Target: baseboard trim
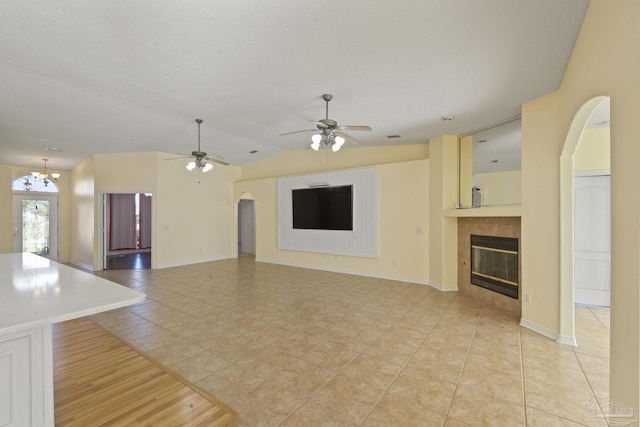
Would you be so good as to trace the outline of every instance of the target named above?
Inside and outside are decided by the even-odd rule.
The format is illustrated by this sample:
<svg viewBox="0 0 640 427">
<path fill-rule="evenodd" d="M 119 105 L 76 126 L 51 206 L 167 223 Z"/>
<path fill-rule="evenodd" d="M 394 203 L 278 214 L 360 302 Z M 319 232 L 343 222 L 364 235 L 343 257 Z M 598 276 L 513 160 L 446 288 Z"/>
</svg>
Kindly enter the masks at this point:
<svg viewBox="0 0 640 427">
<path fill-rule="evenodd" d="M 389 280 L 430 286 L 440 290 L 444 290 L 429 281 L 421 281 L 399 276 L 385 275 L 365 273 L 359 271 L 355 271 L 337 268 L 332 268 L 324 266 L 318 266 L 294 263 L 288 263 L 272 260 L 262 259 L 256 258 L 256 262 L 261 262 L 294 267 L 325 271 L 374 278 Z"/>
<path fill-rule="evenodd" d="M 577 341 L 575 337 L 565 336 L 559 335 L 556 341 L 562 344 L 567 345 L 574 347 L 577 347 Z"/>
<path fill-rule="evenodd" d="M 558 340 L 558 334 L 551 330 L 524 319 L 521 318 L 520 325 L 535 332 L 547 337 L 556 341 Z"/>
<path fill-rule="evenodd" d="M 536 324 L 525 319 L 521 318 L 520 323 L 521 326 L 540 334 L 549 338 L 561 344 L 576 347 L 577 343 L 575 337 L 563 336 L 549 329 Z"/>
<path fill-rule="evenodd" d="M 78 261 L 73 260 L 69 260 L 68 263 L 76 266 L 84 270 L 87 270 L 92 272 L 95 271 L 93 265 L 89 265 Z"/>
<path fill-rule="evenodd" d="M 457 286 L 451 285 L 443 285 L 433 282 L 429 281 L 428 284 L 432 287 L 440 291 L 445 292 L 453 292 L 458 291 L 458 290 Z"/>
</svg>

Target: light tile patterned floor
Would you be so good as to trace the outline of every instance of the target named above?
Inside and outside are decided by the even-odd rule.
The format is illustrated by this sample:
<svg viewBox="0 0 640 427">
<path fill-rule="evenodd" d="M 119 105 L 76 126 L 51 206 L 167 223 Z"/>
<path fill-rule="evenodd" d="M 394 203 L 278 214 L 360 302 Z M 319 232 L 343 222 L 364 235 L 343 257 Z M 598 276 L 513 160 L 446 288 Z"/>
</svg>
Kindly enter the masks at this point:
<svg viewBox="0 0 640 427">
<path fill-rule="evenodd" d="M 499 426 L 605 425 L 584 402 L 595 394 L 603 403 L 608 395 L 609 343 L 609 310 L 576 306 L 578 348 L 567 347 L 519 326 L 519 318 L 455 293 L 444 293 L 423 285 L 254 262 L 252 256 L 160 270 L 103 271 L 98 274 L 147 294 L 148 300 L 138 305 L 94 316 L 102 325 L 238 411 L 240 426 Z"/>
</svg>

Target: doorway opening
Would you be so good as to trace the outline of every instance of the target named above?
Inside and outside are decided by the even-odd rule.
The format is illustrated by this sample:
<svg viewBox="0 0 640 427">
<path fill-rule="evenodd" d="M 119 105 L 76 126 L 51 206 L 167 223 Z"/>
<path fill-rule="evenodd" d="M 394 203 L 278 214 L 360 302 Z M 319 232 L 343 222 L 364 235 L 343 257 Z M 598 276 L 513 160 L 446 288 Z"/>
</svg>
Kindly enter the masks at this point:
<svg viewBox="0 0 640 427">
<path fill-rule="evenodd" d="M 251 255 L 255 256 L 256 252 L 256 238 L 255 215 L 255 202 L 250 194 L 244 193 L 238 203 L 238 234 L 237 238 L 238 246 L 238 256 L 245 255 Z"/>
<path fill-rule="evenodd" d="M 610 249 L 610 159 L 610 98 L 605 96 L 598 96 L 586 102 L 577 112 L 571 124 L 560 158 L 561 254 L 560 336 L 558 341 L 577 346 L 575 330 L 576 303 L 596 306 L 608 305 L 611 284 L 610 267 L 611 262 Z"/>
<path fill-rule="evenodd" d="M 151 223 L 152 197 L 151 193 L 112 193 L 105 195 L 104 243 L 105 243 L 103 268 L 107 270 L 138 269 L 151 269 L 152 244 L 151 237 Z"/>
</svg>

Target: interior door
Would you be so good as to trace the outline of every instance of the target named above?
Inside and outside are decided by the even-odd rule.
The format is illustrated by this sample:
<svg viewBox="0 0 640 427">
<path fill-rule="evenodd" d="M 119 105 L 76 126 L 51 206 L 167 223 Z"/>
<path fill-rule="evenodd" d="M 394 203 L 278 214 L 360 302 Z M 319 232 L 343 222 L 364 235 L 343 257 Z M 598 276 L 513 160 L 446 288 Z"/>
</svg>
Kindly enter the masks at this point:
<svg viewBox="0 0 640 427">
<path fill-rule="evenodd" d="M 58 261 L 58 201 L 57 196 L 45 196 L 33 194 L 19 195 L 14 193 L 13 200 L 13 252 L 30 252 L 45 257 L 54 261 Z"/>
<path fill-rule="evenodd" d="M 602 306 L 610 306 L 611 247 L 610 178 L 608 174 L 598 176 L 576 176 L 574 182 L 575 195 L 574 246 L 574 288 L 575 302 L 579 304 Z"/>
</svg>

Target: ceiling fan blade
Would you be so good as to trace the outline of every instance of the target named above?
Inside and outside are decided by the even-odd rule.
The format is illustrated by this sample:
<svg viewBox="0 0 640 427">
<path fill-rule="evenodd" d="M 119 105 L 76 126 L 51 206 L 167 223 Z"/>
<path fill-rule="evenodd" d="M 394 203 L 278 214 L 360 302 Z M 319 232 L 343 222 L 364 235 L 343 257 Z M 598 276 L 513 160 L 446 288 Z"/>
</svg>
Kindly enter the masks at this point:
<svg viewBox="0 0 640 427">
<path fill-rule="evenodd" d="M 325 123 L 320 121 L 313 121 L 311 122 L 315 124 L 320 128 L 327 128 L 330 126 Z"/>
<path fill-rule="evenodd" d="M 209 157 L 205 157 L 206 160 L 219 164 L 226 166 L 230 165 L 226 162 L 215 158 Z"/>
<path fill-rule="evenodd" d="M 164 159 L 167 160 L 173 160 L 184 159 L 191 158 L 194 156 L 184 156 L 180 157 L 177 157 Z"/>
<path fill-rule="evenodd" d="M 342 137 L 348 142 L 355 144 L 359 144 L 359 141 L 356 139 L 344 133 L 335 131 L 335 134 L 338 135 Z"/>
<path fill-rule="evenodd" d="M 367 126 L 344 125 L 343 125 L 341 126 L 336 127 L 341 130 L 361 131 L 372 131 L 371 127 Z"/>
<path fill-rule="evenodd" d="M 307 130 L 301 130 L 290 132 L 280 134 L 280 136 L 284 136 L 294 134 L 306 132 L 315 131 L 318 129 L 309 129 Z"/>
</svg>

